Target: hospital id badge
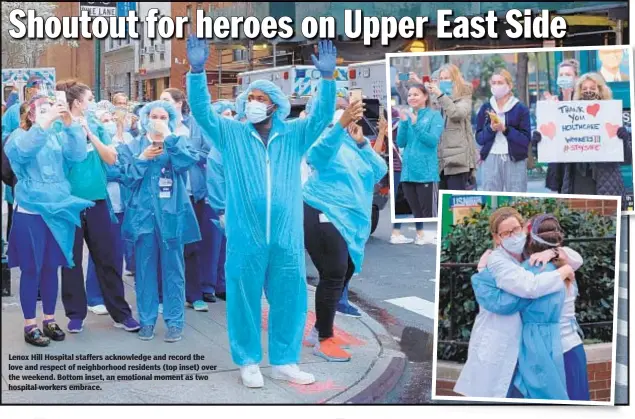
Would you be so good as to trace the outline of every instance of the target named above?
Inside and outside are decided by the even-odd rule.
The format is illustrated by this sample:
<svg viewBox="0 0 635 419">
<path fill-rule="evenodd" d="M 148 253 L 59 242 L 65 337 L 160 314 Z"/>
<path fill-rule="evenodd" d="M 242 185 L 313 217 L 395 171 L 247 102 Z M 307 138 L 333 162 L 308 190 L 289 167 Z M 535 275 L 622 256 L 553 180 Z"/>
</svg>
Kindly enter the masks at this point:
<svg viewBox="0 0 635 419">
<path fill-rule="evenodd" d="M 159 198 L 162 199 L 167 199 L 171 198 L 172 192 L 173 183 L 172 179 L 164 177 L 161 177 L 159 181 Z"/>
<path fill-rule="evenodd" d="M 93 152 L 95 149 L 93 144 L 89 142 L 88 144 L 87 142 L 87 153 Z"/>
<path fill-rule="evenodd" d="M 330 223 L 330 221 L 327 216 L 323 213 L 320 213 L 319 216 L 319 222 L 322 223 Z"/>
</svg>

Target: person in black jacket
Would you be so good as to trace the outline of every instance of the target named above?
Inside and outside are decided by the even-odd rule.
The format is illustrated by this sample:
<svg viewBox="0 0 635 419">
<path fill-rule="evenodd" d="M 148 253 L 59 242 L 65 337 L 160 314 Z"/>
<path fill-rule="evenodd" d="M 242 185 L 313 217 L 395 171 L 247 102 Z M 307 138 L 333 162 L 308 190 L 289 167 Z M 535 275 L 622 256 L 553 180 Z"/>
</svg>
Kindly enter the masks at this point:
<svg viewBox="0 0 635 419">
<path fill-rule="evenodd" d="M 476 141 L 481 147 L 480 153 L 482 162 L 481 169 L 483 173 L 483 185 L 478 189 L 486 191 L 513 192 L 527 192 L 527 166 L 526 162 L 531 138 L 530 116 L 529 109 L 512 94 L 513 82 L 511 74 L 506 69 L 500 69 L 493 74 L 490 80 L 492 96 L 489 102 L 485 103 L 478 112 L 477 119 Z"/>
</svg>

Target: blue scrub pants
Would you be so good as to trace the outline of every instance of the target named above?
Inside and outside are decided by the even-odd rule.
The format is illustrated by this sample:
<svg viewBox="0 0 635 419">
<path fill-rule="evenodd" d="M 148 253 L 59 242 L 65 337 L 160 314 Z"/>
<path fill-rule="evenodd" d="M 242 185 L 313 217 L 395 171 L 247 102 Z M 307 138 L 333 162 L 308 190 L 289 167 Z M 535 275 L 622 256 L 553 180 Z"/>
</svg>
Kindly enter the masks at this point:
<svg viewBox="0 0 635 419">
<path fill-rule="evenodd" d="M 584 350 L 584 346 L 581 344 L 564 353 L 564 361 L 567 391 L 570 400 L 577 400 L 586 401 L 590 400 L 590 396 L 587 366 L 587 361 L 586 354 Z"/>
<path fill-rule="evenodd" d="M 250 243 L 228 243 L 226 271 L 227 287 L 227 310 L 228 332 L 232 358 L 235 364 L 241 366 L 258 363 L 262 360 L 261 339 L 261 299 L 264 288 L 270 306 L 268 320 L 268 344 L 269 360 L 271 365 L 299 364 L 307 310 L 306 270 L 304 249 L 291 249 L 272 244 L 268 247 L 263 247 Z"/>
<path fill-rule="evenodd" d="M 135 285 L 140 325 L 145 326 L 155 326 L 158 315 L 159 293 L 158 277 L 160 272 L 162 280 L 162 293 L 164 297 L 163 306 L 163 318 L 167 327 L 175 327 L 182 330 L 184 324 L 185 280 L 184 245 L 168 248 L 164 245 L 158 231 L 153 234 L 142 234 L 135 243 L 135 253 L 137 260 L 142 268 L 137 271 Z"/>
<path fill-rule="evenodd" d="M 113 238 L 111 232 L 111 224 L 110 211 L 105 200 L 97 200 L 93 208 L 88 208 L 80 214 L 81 222 L 81 227 L 76 228 L 73 254 L 75 267 L 71 269 L 67 268 L 62 268 L 62 298 L 67 318 L 74 320 L 85 320 L 87 313 L 87 301 L 83 269 L 83 246 L 85 240 L 93 259 L 100 289 L 104 299 L 104 304 L 115 322 L 121 323 L 132 316 L 131 309 L 125 299 L 123 282 L 120 269 L 118 269 L 113 246 Z"/>
<path fill-rule="evenodd" d="M 104 305 L 104 300 L 99 285 L 95 268 L 95 265 L 91 255 L 89 253 L 89 258 L 87 270 L 86 284 L 86 289 L 87 303 L 90 308 L 98 305 Z M 124 212 L 115 214 L 118 220 L 119 224 L 111 223 L 111 232 L 113 240 L 112 244 L 114 249 L 114 254 L 116 266 L 120 275 L 123 271 L 124 247 L 121 230 L 123 224 Z"/>
<path fill-rule="evenodd" d="M 217 290 L 220 292 L 225 292 L 224 279 L 224 256 L 221 265 L 221 250 L 224 249 L 223 243 L 225 239 L 224 235 L 217 226 L 213 223 L 212 219 L 218 220 L 218 215 L 209 205 L 202 200 L 194 207 L 202 236 L 202 247 L 203 261 L 209 261 L 209 263 L 204 262 L 201 266 L 202 270 L 201 279 L 202 293 L 215 294 Z M 222 290 L 218 290 L 218 288 L 221 272 L 222 274 Z"/>
</svg>

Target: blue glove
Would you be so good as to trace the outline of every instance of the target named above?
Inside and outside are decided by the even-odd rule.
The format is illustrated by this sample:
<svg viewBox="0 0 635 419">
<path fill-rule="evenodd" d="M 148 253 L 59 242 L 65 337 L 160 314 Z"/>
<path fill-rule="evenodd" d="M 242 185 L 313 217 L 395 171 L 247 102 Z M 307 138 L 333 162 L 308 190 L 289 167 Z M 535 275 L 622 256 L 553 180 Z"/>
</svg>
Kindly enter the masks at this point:
<svg viewBox="0 0 635 419">
<path fill-rule="evenodd" d="M 333 45 L 332 41 L 321 41 L 318 45 L 318 49 L 319 59 L 314 55 L 310 56 L 315 66 L 320 72 L 322 77 L 332 77 L 336 67 L 337 51 L 336 47 Z"/>
<path fill-rule="evenodd" d="M 190 64 L 192 74 L 193 73 L 202 73 L 205 69 L 205 64 L 207 59 L 209 55 L 209 47 L 208 43 L 206 39 L 199 39 L 192 33 L 187 40 L 187 58 Z"/>
</svg>

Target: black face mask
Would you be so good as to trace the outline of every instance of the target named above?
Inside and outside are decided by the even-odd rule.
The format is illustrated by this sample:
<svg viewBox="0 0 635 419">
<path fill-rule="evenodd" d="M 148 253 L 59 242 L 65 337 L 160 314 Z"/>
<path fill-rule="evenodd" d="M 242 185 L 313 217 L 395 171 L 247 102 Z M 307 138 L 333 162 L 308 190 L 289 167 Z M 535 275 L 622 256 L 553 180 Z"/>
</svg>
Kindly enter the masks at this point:
<svg viewBox="0 0 635 419">
<path fill-rule="evenodd" d="M 582 100 L 599 100 L 601 99 L 598 93 L 593 91 L 584 91 L 586 92 L 582 92 L 581 97 Z"/>
</svg>

